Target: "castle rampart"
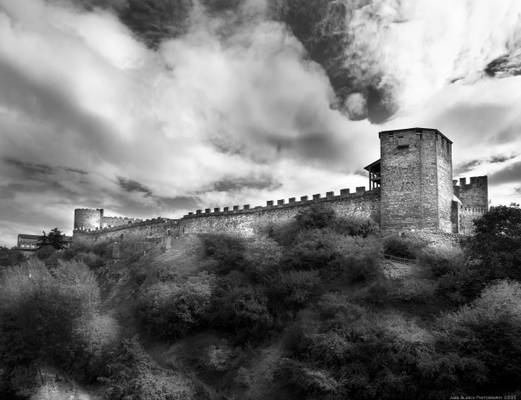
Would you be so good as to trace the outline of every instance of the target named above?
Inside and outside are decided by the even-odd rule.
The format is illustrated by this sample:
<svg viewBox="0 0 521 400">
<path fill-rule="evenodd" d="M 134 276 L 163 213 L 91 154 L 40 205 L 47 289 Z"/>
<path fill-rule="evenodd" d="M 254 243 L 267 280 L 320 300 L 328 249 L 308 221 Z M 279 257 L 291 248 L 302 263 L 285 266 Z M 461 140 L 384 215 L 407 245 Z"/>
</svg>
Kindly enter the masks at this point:
<svg viewBox="0 0 521 400">
<path fill-rule="evenodd" d="M 472 233 L 474 229 L 473 221 L 488 210 L 488 180 L 487 176 L 470 177 L 470 183 L 467 183 L 467 178 L 461 178 L 453 181 L 453 187 L 454 195 L 460 200 L 459 215 L 459 233 L 466 234 Z"/>
<path fill-rule="evenodd" d="M 251 207 L 250 204 L 198 209 L 176 220 L 161 218 L 145 221 L 124 217 L 105 217 L 102 209 L 75 209 L 74 240 L 93 241 L 126 237 L 155 238 L 175 237 L 186 234 L 211 233 L 229 233 L 250 236 L 291 219 L 302 209 L 314 204 L 327 204 L 341 217 L 357 216 L 371 219 L 380 225 L 383 232 L 413 231 L 426 233 L 467 234 L 472 232 L 474 220 L 488 210 L 488 186 L 487 177 L 472 177 L 469 184 L 464 177 L 458 181 L 452 181 L 452 142 L 436 129 L 411 128 L 380 132 L 381 158 L 365 167 L 369 174 L 369 190 L 358 186 L 353 193 L 348 189 L 341 189 L 339 195 L 329 191 L 324 196 L 320 194 L 267 201 L 264 206 Z"/>
<path fill-rule="evenodd" d="M 244 236 L 251 236 L 274 225 L 288 221 L 292 218 L 302 209 L 314 204 L 328 204 L 340 216 L 357 216 L 365 218 L 370 218 L 379 223 L 380 214 L 379 189 L 368 191 L 363 187 L 358 187 L 353 194 L 349 189 L 342 189 L 339 195 L 335 195 L 334 192 L 328 192 L 325 197 L 317 193 L 310 198 L 302 195 L 299 202 L 294 197 L 287 200 L 278 200 L 276 206 L 273 201 L 268 201 L 266 206 L 251 207 L 248 205 L 219 208 L 200 210 L 192 212 L 177 220 L 161 218 L 133 222 L 129 224 L 105 228 L 74 231 L 74 237 L 76 241 L 91 242 L 99 240 L 120 239 L 122 234 L 125 239 L 133 237 L 178 236 L 185 234 L 208 233 L 232 233 Z"/>
</svg>

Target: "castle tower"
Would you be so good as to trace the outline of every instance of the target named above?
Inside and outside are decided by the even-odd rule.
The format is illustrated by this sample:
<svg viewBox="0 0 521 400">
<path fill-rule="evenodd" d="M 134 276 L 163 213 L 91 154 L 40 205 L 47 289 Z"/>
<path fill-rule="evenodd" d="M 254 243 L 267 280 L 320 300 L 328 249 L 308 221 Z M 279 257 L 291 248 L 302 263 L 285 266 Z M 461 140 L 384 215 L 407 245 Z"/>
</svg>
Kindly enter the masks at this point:
<svg viewBox="0 0 521 400">
<path fill-rule="evenodd" d="M 453 197 L 452 168 L 452 142 L 436 129 L 414 128 L 405 129 L 385 131 L 380 132 L 381 154 L 380 166 L 381 172 L 380 180 L 381 194 L 381 228 L 383 232 L 407 230 L 419 230 L 452 232 L 451 209 Z"/>
<path fill-rule="evenodd" d="M 74 230 L 93 230 L 102 228 L 102 223 L 104 210 L 102 209 L 75 209 L 74 214 Z"/>
</svg>

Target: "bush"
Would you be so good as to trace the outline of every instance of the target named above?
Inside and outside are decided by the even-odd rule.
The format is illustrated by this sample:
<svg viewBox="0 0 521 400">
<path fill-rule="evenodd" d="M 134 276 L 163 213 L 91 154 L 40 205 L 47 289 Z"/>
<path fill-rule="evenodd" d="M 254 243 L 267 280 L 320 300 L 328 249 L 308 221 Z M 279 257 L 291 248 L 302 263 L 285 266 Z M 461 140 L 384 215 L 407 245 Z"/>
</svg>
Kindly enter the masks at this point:
<svg viewBox="0 0 521 400">
<path fill-rule="evenodd" d="M 0 246 L 0 266 L 5 266 L 3 267 L 18 265 L 22 263 L 25 259 L 25 257 L 20 251 L 13 249 L 9 249 L 5 247 Z"/>
<path fill-rule="evenodd" d="M 370 282 L 382 275 L 380 264 L 382 253 L 381 241 L 374 237 L 349 237 L 337 236 L 333 238 L 333 247 L 335 251 L 340 257 L 337 257 L 335 265 L 336 270 L 324 271 L 330 280 L 337 280 L 341 283 L 347 283 Z"/>
<path fill-rule="evenodd" d="M 82 359 L 81 347 L 85 344 L 75 337 L 76 330 L 84 319 L 89 319 L 99 308 L 99 289 L 95 278 L 85 265 L 78 263 L 60 263 L 51 274 L 41 261 L 33 259 L 22 266 L 9 268 L 2 276 L 0 284 L 0 354 L 4 368 L 11 372 L 18 365 L 28 365 L 35 362 L 49 363 L 73 371 L 83 368 L 77 362 Z"/>
<path fill-rule="evenodd" d="M 214 277 L 206 273 L 202 273 L 196 276 L 189 277 L 185 282 L 159 282 L 148 288 L 140 297 L 137 308 L 137 312 L 143 328 L 153 335 L 163 338 L 176 339 L 183 336 L 192 329 L 200 325 L 209 309 L 214 285 Z"/>
<path fill-rule="evenodd" d="M 377 235 L 379 232 L 379 226 L 371 219 L 367 218 L 353 217 L 348 218 L 337 218 L 334 222 L 332 229 L 336 232 L 343 235 L 367 237 L 371 235 Z"/>
<path fill-rule="evenodd" d="M 273 325 L 273 318 L 268 309 L 268 299 L 261 288 L 257 288 L 243 283 L 239 286 L 234 279 L 230 279 L 220 280 L 213 299 L 212 309 L 209 319 L 213 326 L 222 328 L 232 335 L 239 342 L 257 342 L 263 340 Z"/>
<path fill-rule="evenodd" d="M 480 297 L 467 306 L 462 307 L 459 311 L 445 315 L 439 322 L 440 330 L 438 338 L 438 346 L 447 353 L 454 353 L 461 357 L 473 360 L 476 365 L 480 366 L 481 376 L 478 380 L 474 375 L 461 374 L 456 376 L 456 381 L 470 386 L 473 380 L 478 383 L 473 390 L 485 390 L 493 393 L 514 391 L 519 389 L 518 384 L 521 379 L 521 284 L 514 282 L 503 281 L 492 285 L 484 290 Z"/>
<path fill-rule="evenodd" d="M 240 239 L 232 236 L 217 234 L 205 234 L 200 236 L 202 242 L 205 256 L 210 258 L 216 261 L 216 265 L 212 271 L 219 275 L 224 275 L 233 270 L 242 270 L 244 266 L 244 255 L 245 249 L 244 245 Z"/>
<path fill-rule="evenodd" d="M 274 240 L 267 238 L 258 238 L 253 241 L 247 242 L 246 245 L 244 257 L 245 264 L 244 271 L 252 281 L 259 283 L 262 282 L 267 283 L 277 272 L 279 268 L 282 255 L 282 249 Z"/>
<path fill-rule="evenodd" d="M 470 257 L 478 261 L 475 267 L 479 270 L 483 280 L 488 282 L 497 279 L 514 279 L 521 281 L 521 208 L 500 206 L 491 208 L 491 210 L 475 221 L 476 233 L 468 242 L 468 252 Z"/>
<path fill-rule="evenodd" d="M 318 271 L 289 271 L 287 272 L 281 272 L 275 275 L 273 279 L 269 284 L 268 289 L 268 295 L 273 308 L 282 311 L 295 311 L 306 305 L 310 301 L 317 290 L 321 282 Z"/>
<path fill-rule="evenodd" d="M 460 248 L 450 247 L 442 247 L 438 246 L 436 247 L 427 247 L 422 250 L 419 255 L 419 263 L 429 268 L 431 271 L 434 277 L 438 278 L 449 273 L 459 270 L 465 263 L 465 257 L 463 252 Z"/>
<path fill-rule="evenodd" d="M 417 257 L 418 252 L 425 244 L 420 241 L 415 240 L 408 238 L 397 236 L 389 236 L 385 238 L 383 243 L 384 247 L 384 254 L 404 258 L 413 259 Z"/>
<path fill-rule="evenodd" d="M 56 250 L 53 246 L 48 245 L 44 246 L 43 246 L 36 251 L 36 255 L 39 259 L 44 261 L 48 259 L 52 255 L 56 252 Z"/>
<path fill-rule="evenodd" d="M 296 398 L 323 399 L 342 399 L 346 398 L 365 399 L 413 399 L 420 398 L 420 386 L 417 380 L 420 370 L 421 355 L 429 354 L 432 350 L 429 344 L 418 341 L 411 341 L 407 335 L 402 335 L 400 331 L 388 329 L 386 325 L 378 323 L 380 317 L 359 306 L 349 303 L 345 296 L 330 294 L 323 297 L 315 309 L 315 315 L 307 316 L 294 331 L 288 352 L 288 356 L 281 366 L 277 377 L 280 384 L 285 384 L 291 387 Z"/>
<path fill-rule="evenodd" d="M 112 400 L 140 399 L 155 400 L 189 400 L 195 397 L 195 391 L 193 385 L 185 379 L 172 371 L 163 369 L 154 364 L 143 349 L 136 337 L 123 340 L 120 346 L 111 353 L 107 375 L 99 379 L 105 384 L 105 398 Z"/>
<path fill-rule="evenodd" d="M 339 238 L 330 231 L 315 229 L 302 232 L 296 237 L 292 246 L 286 250 L 281 261 L 281 267 L 285 270 L 319 270 L 324 269 L 331 265 L 339 256 L 335 251 L 334 244 Z"/>
</svg>

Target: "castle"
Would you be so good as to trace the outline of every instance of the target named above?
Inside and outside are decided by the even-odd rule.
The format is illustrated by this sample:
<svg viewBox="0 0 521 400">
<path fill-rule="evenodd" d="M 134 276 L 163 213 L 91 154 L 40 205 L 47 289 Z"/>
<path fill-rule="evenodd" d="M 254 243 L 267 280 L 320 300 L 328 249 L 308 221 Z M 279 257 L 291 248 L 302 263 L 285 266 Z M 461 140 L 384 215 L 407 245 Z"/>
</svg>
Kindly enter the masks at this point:
<svg viewBox="0 0 521 400">
<path fill-rule="evenodd" d="M 74 240 L 92 241 L 136 236 L 153 240 L 168 237 L 178 237 L 185 234 L 217 232 L 222 233 L 233 233 L 249 236 L 272 225 L 292 219 L 302 208 L 318 203 L 328 204 L 340 216 L 353 216 L 370 218 L 379 224 L 383 233 L 394 233 L 406 231 L 437 233 L 441 232 L 467 235 L 473 231 L 473 220 L 488 210 L 488 182 L 486 176 L 472 177 L 468 183 L 465 178 L 452 181 L 452 142 L 437 129 L 410 128 L 384 131 L 379 133 L 381 158 L 365 167 L 369 174 L 369 190 L 359 186 L 352 194 L 349 189 L 341 189 L 339 195 L 329 191 L 324 197 L 319 194 L 286 200 L 268 201 L 265 206 L 251 207 L 247 205 L 193 211 L 179 219 L 158 218 L 150 220 L 141 220 L 123 217 L 106 217 L 102 209 L 75 209 Z"/>
</svg>

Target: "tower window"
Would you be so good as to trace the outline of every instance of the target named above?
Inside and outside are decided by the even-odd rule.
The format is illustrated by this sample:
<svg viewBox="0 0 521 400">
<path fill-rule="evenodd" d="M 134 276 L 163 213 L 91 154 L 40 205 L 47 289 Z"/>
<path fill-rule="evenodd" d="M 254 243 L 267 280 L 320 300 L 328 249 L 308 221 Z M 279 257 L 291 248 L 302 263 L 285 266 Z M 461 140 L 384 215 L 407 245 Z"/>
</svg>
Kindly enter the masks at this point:
<svg viewBox="0 0 521 400">
<path fill-rule="evenodd" d="M 397 142 L 398 149 L 399 148 L 407 148 L 409 147 L 409 143 L 408 139 L 402 136 L 399 136 Z"/>
</svg>

